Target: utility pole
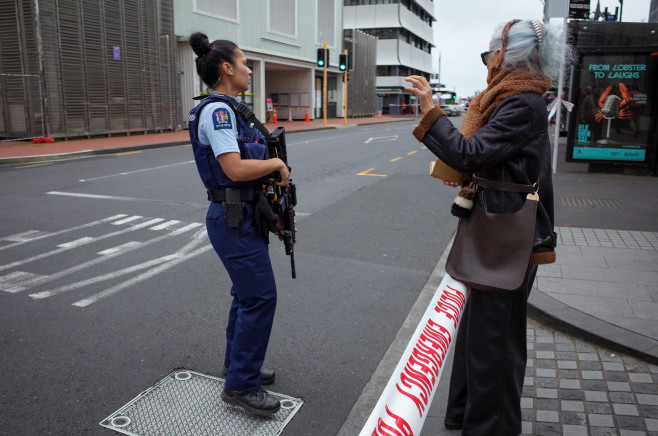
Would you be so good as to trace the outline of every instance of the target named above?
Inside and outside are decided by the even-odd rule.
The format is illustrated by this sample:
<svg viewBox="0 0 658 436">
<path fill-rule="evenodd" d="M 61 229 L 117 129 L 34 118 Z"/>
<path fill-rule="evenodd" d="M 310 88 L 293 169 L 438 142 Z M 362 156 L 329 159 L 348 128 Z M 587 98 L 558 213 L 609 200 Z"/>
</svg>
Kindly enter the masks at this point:
<svg viewBox="0 0 658 436">
<path fill-rule="evenodd" d="M 324 43 L 323 46 L 324 47 L 325 59 L 323 72 L 323 125 L 326 126 L 327 124 L 327 65 L 329 60 L 327 54 L 328 53 L 327 48 L 327 43 Z"/>
<path fill-rule="evenodd" d="M 560 59 L 560 65 L 558 86 L 556 100 L 555 99 L 557 105 L 556 116 L 552 162 L 552 170 L 553 174 L 556 174 L 557 168 L 557 163 L 558 147 L 561 119 L 562 95 L 564 84 L 565 54 L 563 50 Z M 563 19 L 562 38 L 564 42 L 566 42 L 567 32 L 567 19 L 565 15 Z"/>
<path fill-rule="evenodd" d="M 619 0 L 620 4 L 619 16 L 618 21 L 621 22 L 622 22 L 623 3 L 623 0 Z"/>
<path fill-rule="evenodd" d="M 347 123 L 347 94 L 348 96 L 347 88 L 348 84 L 347 79 L 347 75 L 348 65 L 346 62 L 345 66 L 344 77 L 344 125 L 348 124 Z M 344 48 L 343 54 L 344 52 L 345 58 L 347 58 L 348 50 Z"/>
</svg>

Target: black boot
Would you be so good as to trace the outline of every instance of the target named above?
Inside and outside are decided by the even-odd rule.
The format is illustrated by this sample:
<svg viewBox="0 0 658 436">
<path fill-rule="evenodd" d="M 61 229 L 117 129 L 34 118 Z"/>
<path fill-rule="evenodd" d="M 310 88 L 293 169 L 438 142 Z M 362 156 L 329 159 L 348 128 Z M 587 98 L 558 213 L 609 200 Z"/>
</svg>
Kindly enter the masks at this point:
<svg viewBox="0 0 658 436">
<path fill-rule="evenodd" d="M 261 385 L 270 385 L 274 383 L 276 379 L 276 375 L 274 370 L 266 367 L 262 366 L 260 371 L 261 379 Z M 226 378 L 228 370 L 228 367 L 225 363 L 221 371 L 221 377 Z"/>
<path fill-rule="evenodd" d="M 280 408 L 280 401 L 270 395 L 265 391 L 261 389 L 254 391 L 236 391 L 225 388 L 220 396 L 226 403 L 241 407 L 242 408 L 249 413 L 259 415 L 270 415 L 276 413 Z"/>
</svg>

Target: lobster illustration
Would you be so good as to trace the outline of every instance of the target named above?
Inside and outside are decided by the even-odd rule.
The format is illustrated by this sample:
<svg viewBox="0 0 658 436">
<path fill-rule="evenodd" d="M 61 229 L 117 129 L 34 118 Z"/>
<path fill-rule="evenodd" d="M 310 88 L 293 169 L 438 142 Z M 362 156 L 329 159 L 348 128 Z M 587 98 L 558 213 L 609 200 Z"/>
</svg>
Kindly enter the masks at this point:
<svg viewBox="0 0 658 436">
<path fill-rule="evenodd" d="M 596 122 L 600 122 L 604 119 L 611 120 L 616 118 L 621 119 L 629 119 L 631 116 L 630 108 L 631 94 L 628 87 L 623 83 L 619 83 L 619 89 L 622 97 L 609 93 L 613 90 L 613 86 L 608 86 L 604 91 L 599 99 L 598 106 L 598 112 L 595 116 Z"/>
</svg>

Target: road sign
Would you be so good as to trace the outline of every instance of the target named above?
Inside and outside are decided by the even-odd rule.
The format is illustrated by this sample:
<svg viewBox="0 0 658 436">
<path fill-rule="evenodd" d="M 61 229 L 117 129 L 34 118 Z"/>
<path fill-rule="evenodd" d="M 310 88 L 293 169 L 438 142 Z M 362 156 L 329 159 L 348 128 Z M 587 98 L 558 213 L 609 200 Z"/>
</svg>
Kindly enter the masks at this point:
<svg viewBox="0 0 658 436">
<path fill-rule="evenodd" d="M 590 14 L 590 0 L 570 0 L 569 7 L 568 17 L 574 19 L 588 19 Z"/>
</svg>

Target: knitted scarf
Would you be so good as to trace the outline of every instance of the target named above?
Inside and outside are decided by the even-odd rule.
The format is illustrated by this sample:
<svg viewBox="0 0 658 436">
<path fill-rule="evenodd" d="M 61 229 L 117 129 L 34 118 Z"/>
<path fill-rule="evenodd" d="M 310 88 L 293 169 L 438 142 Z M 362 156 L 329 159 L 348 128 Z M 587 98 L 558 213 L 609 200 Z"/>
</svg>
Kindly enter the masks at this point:
<svg viewBox="0 0 658 436">
<path fill-rule="evenodd" d="M 532 92 L 543 95 L 550 89 L 552 82 L 550 78 L 538 79 L 526 71 L 510 71 L 504 70 L 495 75 L 485 90 L 476 96 L 472 101 L 465 116 L 459 131 L 469 140 L 474 136 L 478 129 L 486 125 L 490 117 L 498 105 L 506 98 L 525 92 Z"/>
</svg>

